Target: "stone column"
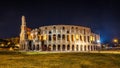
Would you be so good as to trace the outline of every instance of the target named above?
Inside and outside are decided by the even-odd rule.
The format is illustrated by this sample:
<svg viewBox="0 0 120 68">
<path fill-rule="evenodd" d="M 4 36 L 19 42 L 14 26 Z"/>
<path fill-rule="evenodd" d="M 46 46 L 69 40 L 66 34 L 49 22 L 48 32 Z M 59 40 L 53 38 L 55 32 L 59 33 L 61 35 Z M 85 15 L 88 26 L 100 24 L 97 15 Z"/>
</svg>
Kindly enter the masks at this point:
<svg viewBox="0 0 120 68">
<path fill-rule="evenodd" d="M 72 51 L 72 44 L 70 44 L 70 51 Z"/>
<path fill-rule="evenodd" d="M 25 49 L 27 52 L 28 48 L 28 42 L 26 40 L 25 45 Z"/>
<path fill-rule="evenodd" d="M 94 52 L 94 46 L 92 44 L 92 49 Z"/>
<path fill-rule="evenodd" d="M 74 51 L 76 51 L 76 44 L 74 44 Z"/>
<path fill-rule="evenodd" d="M 55 43 L 56 47 L 56 51 L 58 51 L 58 45 L 56 44 Z"/>
<path fill-rule="evenodd" d="M 62 45 L 60 45 L 60 51 L 62 51 Z"/>
<path fill-rule="evenodd" d="M 51 44 L 51 51 L 53 51 L 53 44 Z"/>
<path fill-rule="evenodd" d="M 65 45 L 65 51 L 67 51 L 67 45 Z"/>
<path fill-rule="evenodd" d="M 80 51 L 80 43 L 78 46 L 78 51 Z"/>
</svg>

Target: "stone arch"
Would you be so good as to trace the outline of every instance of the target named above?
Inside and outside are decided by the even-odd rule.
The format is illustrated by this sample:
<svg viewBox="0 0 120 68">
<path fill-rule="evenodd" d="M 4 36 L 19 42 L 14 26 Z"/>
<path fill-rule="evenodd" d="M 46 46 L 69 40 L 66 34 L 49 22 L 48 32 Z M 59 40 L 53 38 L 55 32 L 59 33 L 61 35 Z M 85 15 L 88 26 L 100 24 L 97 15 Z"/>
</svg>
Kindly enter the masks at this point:
<svg viewBox="0 0 120 68">
<path fill-rule="evenodd" d="M 49 43 L 48 47 L 48 51 L 51 51 L 51 45 Z"/>
<path fill-rule="evenodd" d="M 93 48 L 91 44 L 91 51 L 93 51 Z"/>
<path fill-rule="evenodd" d="M 86 51 L 86 45 L 84 45 L 84 51 Z"/>
<path fill-rule="evenodd" d="M 63 40 L 65 40 L 65 34 L 63 34 L 62 37 Z"/>
<path fill-rule="evenodd" d="M 53 34 L 53 40 L 56 41 L 56 34 Z"/>
<path fill-rule="evenodd" d="M 49 35 L 50 34 L 53 32 L 49 31 Z"/>
<path fill-rule="evenodd" d="M 58 45 L 58 51 L 60 51 L 60 45 Z"/>
<path fill-rule="evenodd" d="M 74 45 L 72 45 L 72 51 L 74 51 Z"/>
<path fill-rule="evenodd" d="M 49 41 L 53 40 L 52 39 L 50 34 L 49 37 Z"/>
<path fill-rule="evenodd" d="M 76 51 L 78 51 L 79 47 L 80 46 L 76 45 Z"/>
<path fill-rule="evenodd" d="M 29 41 L 29 45 L 28 49 L 31 50 L 32 50 L 32 41 Z"/>
<path fill-rule="evenodd" d="M 67 45 L 67 50 L 70 50 L 70 45 Z"/>
<path fill-rule="evenodd" d="M 55 25 L 53 28 L 54 29 L 56 29 Z"/>
<path fill-rule="evenodd" d="M 56 51 L 56 45 L 53 45 L 53 51 Z"/>
<path fill-rule="evenodd" d="M 83 50 L 82 46 L 83 47 L 81 44 L 80 48 L 81 52 Z"/>
<path fill-rule="evenodd" d="M 36 48 L 36 50 L 39 50 L 39 45 L 37 45 Z"/>
<path fill-rule="evenodd" d="M 33 45 L 33 50 L 35 50 L 35 45 Z"/>
<path fill-rule="evenodd" d="M 58 40 L 62 39 L 61 38 L 61 35 L 59 33 L 57 36 Z"/>
<path fill-rule="evenodd" d="M 63 31 L 65 29 L 64 25 L 63 27 Z"/>
<path fill-rule="evenodd" d="M 88 45 L 88 51 L 90 51 L 90 45 Z"/>
<path fill-rule="evenodd" d="M 62 51 L 65 51 L 65 45 L 62 46 Z"/>
<path fill-rule="evenodd" d="M 42 45 L 42 51 L 47 51 L 47 45 Z"/>
</svg>

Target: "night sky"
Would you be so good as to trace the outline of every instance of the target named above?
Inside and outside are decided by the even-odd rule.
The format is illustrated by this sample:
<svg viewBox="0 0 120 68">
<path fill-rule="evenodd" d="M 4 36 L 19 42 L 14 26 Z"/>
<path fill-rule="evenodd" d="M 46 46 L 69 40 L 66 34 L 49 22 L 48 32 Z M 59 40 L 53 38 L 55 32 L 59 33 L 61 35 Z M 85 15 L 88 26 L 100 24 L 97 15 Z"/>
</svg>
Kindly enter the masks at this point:
<svg viewBox="0 0 120 68">
<path fill-rule="evenodd" d="M 101 41 L 109 41 L 116 37 L 119 38 L 120 38 L 120 3 L 116 1 L 119 1 L 117 0 L 86 0 L 74 1 L 76 0 L 70 1 L 60 1 L 42 0 L 37 1 L 39 0 L 19 1 L 18 0 L 14 1 L 1 1 L 0 4 L 0 38 L 7 38 L 19 36 L 20 30 L 21 20 L 21 16 L 24 14 L 27 20 L 27 26 L 31 28 L 37 28 L 41 26 L 48 25 L 65 24 L 86 26 L 91 28 L 95 33 L 99 33 L 101 37 Z"/>
</svg>

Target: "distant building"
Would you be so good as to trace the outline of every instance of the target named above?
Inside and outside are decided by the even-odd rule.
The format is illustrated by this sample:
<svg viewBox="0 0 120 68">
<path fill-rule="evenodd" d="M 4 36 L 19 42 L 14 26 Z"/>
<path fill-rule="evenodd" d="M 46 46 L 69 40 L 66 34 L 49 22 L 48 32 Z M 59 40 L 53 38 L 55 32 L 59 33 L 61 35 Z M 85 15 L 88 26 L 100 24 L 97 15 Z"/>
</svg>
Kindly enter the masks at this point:
<svg viewBox="0 0 120 68">
<path fill-rule="evenodd" d="M 69 25 L 56 25 L 44 26 L 40 27 L 37 29 L 32 29 L 32 30 L 28 28 L 27 29 L 26 23 L 25 16 L 22 16 L 22 21 L 20 37 L 20 48 L 21 50 L 30 51 L 93 51 L 99 49 L 101 46 L 99 40 L 100 42 L 100 36 L 98 34 L 92 33 L 90 28 L 81 26 Z"/>
</svg>

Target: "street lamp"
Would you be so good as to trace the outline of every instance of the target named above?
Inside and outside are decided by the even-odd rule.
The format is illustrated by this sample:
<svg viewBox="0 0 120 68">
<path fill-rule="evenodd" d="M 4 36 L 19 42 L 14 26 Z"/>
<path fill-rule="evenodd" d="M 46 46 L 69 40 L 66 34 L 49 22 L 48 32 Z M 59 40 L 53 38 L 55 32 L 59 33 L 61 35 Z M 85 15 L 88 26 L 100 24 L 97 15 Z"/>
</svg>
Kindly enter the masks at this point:
<svg viewBox="0 0 120 68">
<path fill-rule="evenodd" d="M 113 42 L 115 46 L 118 44 L 118 39 L 116 38 L 112 40 L 114 41 Z"/>
</svg>

